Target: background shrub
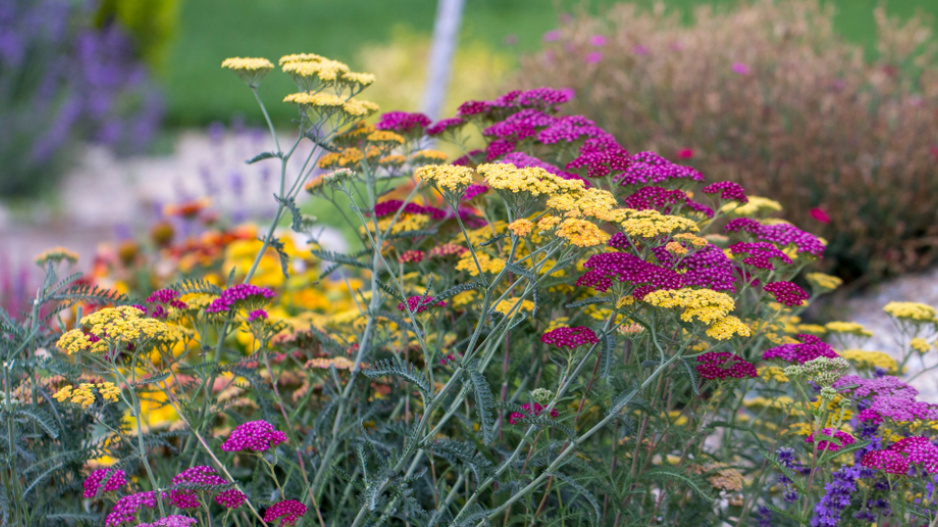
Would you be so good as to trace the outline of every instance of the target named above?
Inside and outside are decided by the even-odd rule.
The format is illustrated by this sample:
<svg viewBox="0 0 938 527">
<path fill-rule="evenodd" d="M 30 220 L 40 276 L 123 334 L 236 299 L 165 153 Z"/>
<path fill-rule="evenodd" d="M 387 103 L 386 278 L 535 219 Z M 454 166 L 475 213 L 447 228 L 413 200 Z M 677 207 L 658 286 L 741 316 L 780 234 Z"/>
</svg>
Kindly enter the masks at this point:
<svg viewBox="0 0 938 527">
<path fill-rule="evenodd" d="M 134 149 L 146 144 L 154 133 L 161 114 L 160 96 L 150 84 L 146 68 L 137 60 L 133 43 L 123 30 L 114 23 L 96 29 L 91 22 L 93 3 L 50 0 L 40 2 L 13 0 L 0 6 L 0 127 L 4 132 L 0 137 L 0 194 L 5 197 L 34 194 L 49 185 L 63 167 L 66 153 L 76 139 L 91 140 L 115 146 L 120 150 Z"/>
<path fill-rule="evenodd" d="M 683 25 L 677 13 L 667 13 L 660 7 L 648 12 L 627 4 L 612 7 L 603 17 L 577 17 L 549 37 L 542 54 L 525 57 L 519 80 L 527 86 L 571 86 L 578 94 L 566 110 L 588 116 L 630 148 L 655 150 L 707 169 L 712 178 L 739 181 L 750 193 L 778 199 L 793 219 L 808 223 L 829 241 L 824 265 L 839 276 L 862 284 L 887 274 L 921 269 L 935 262 L 936 213 L 932 197 L 938 188 L 938 83 L 931 29 L 915 18 L 903 24 L 887 18 L 882 8 L 876 12 L 878 37 L 876 58 L 865 62 L 861 47 L 844 42 L 832 29 L 834 11 L 811 1 L 773 3 L 765 0 L 724 13 L 705 8 L 696 9 L 692 26 Z"/>
</svg>

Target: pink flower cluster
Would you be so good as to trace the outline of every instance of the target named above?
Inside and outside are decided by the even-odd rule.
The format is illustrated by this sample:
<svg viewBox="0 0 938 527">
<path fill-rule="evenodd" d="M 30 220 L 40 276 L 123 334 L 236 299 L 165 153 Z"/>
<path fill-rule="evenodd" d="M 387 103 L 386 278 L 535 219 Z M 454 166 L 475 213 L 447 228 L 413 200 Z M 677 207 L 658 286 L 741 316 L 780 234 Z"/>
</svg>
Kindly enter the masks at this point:
<svg viewBox="0 0 938 527">
<path fill-rule="evenodd" d="M 433 296 L 423 297 L 419 295 L 415 295 L 408 298 L 406 305 L 403 302 L 398 304 L 398 309 L 403 312 L 409 310 L 409 312 L 418 313 L 425 311 L 431 307 L 443 307 L 448 304 L 444 301 L 436 301 Z"/>
<path fill-rule="evenodd" d="M 247 300 L 269 299 L 275 296 L 274 292 L 268 288 L 260 287 L 249 284 L 239 284 L 224 290 L 219 298 L 215 299 L 206 309 L 206 313 L 214 313 L 227 312 L 239 302 Z"/>
<path fill-rule="evenodd" d="M 895 376 L 885 376 L 873 378 L 866 378 L 855 375 L 847 375 L 834 382 L 832 387 L 845 394 L 852 394 L 857 400 L 873 396 L 899 396 L 913 399 L 918 395 L 918 391 Z"/>
<path fill-rule="evenodd" d="M 834 438 L 840 443 L 832 441 L 824 440 L 820 440 L 818 444 L 818 450 L 828 450 L 834 452 L 838 451 L 842 448 L 853 444 L 857 441 L 851 434 L 832 428 L 824 428 L 820 431 L 826 436 Z M 813 444 L 816 441 L 813 433 L 805 439 L 805 443 Z"/>
<path fill-rule="evenodd" d="M 819 257 L 824 253 L 824 244 L 815 236 L 786 223 L 781 223 L 773 225 L 764 225 L 750 218 L 738 218 L 728 222 L 724 229 L 724 233 L 748 232 L 759 240 L 773 243 L 781 247 L 794 244 L 800 252 L 804 252 Z"/>
<path fill-rule="evenodd" d="M 695 169 L 670 162 L 654 152 L 646 151 L 631 156 L 628 168 L 620 175 L 615 177 L 615 181 L 620 185 L 644 185 L 652 183 L 659 183 L 670 180 L 683 180 L 702 181 L 705 177 Z"/>
<path fill-rule="evenodd" d="M 229 489 L 219 493 L 214 497 L 214 501 L 223 507 L 230 509 L 237 508 L 245 502 L 247 498 L 245 494 L 237 489 Z"/>
<path fill-rule="evenodd" d="M 197 524 L 197 520 L 188 516 L 176 515 L 171 515 L 149 523 L 142 523 L 137 525 L 136 527 L 192 527 Z"/>
<path fill-rule="evenodd" d="M 426 128 L 425 134 L 432 137 L 441 135 L 447 132 L 462 128 L 466 124 L 465 120 L 459 117 L 449 118 L 440 120 Z"/>
<path fill-rule="evenodd" d="M 424 128 L 430 125 L 431 119 L 422 113 L 411 113 L 399 111 L 395 111 L 382 114 L 379 121 L 375 126 L 378 130 L 389 130 L 401 134 L 406 134 L 415 133 L 419 134 L 423 132 Z"/>
<path fill-rule="evenodd" d="M 522 408 L 529 416 L 538 417 L 543 411 L 546 408 L 538 403 L 527 403 L 522 406 Z M 525 414 L 518 412 L 512 412 L 509 417 L 509 424 L 512 425 L 518 424 L 521 420 L 525 418 Z M 557 409 L 555 408 L 550 411 L 549 415 L 553 418 L 558 417 L 559 413 Z"/>
<path fill-rule="evenodd" d="M 938 406 L 916 400 L 917 390 L 893 376 L 886 376 L 869 379 L 853 375 L 847 375 L 833 383 L 832 387 L 838 390 L 843 394 L 850 395 L 857 400 L 864 399 L 869 399 L 868 406 L 857 415 L 857 420 L 878 423 L 886 418 L 899 422 L 921 420 L 933 420 L 938 419 Z"/>
<path fill-rule="evenodd" d="M 506 114 L 529 108 L 538 109 L 546 111 L 552 110 L 558 105 L 569 101 L 573 95 L 573 91 L 568 89 L 556 89 L 544 87 L 525 91 L 516 90 L 503 95 L 492 101 L 467 101 L 458 108 L 458 117 L 479 115 L 492 118 L 497 118 Z"/>
<path fill-rule="evenodd" d="M 709 245 L 701 249 L 679 258 L 671 253 L 663 246 L 653 248 L 652 250 L 659 262 L 666 267 L 680 272 L 684 286 L 690 286 L 703 287 L 717 291 L 724 291 L 735 292 L 736 272 L 736 267 L 718 246 Z M 617 233 L 621 240 L 625 240 L 625 236 Z"/>
<path fill-rule="evenodd" d="M 265 522 L 272 523 L 279 519 L 279 527 L 293 526 L 299 518 L 304 515 L 308 508 L 300 502 L 295 500 L 286 500 L 275 503 L 266 509 L 263 518 Z"/>
<path fill-rule="evenodd" d="M 515 141 L 517 141 L 537 135 L 538 129 L 544 128 L 554 123 L 555 119 L 553 117 L 535 109 L 526 109 L 509 116 L 505 119 L 495 123 L 483 130 L 483 135 L 488 136 L 493 136 L 499 138 L 510 138 Z"/>
<path fill-rule="evenodd" d="M 157 505 L 156 498 L 153 491 L 147 491 L 133 494 L 121 497 L 115 504 L 105 519 L 105 527 L 115 527 L 123 523 L 128 523 L 136 520 L 136 514 L 142 507 L 153 508 Z"/>
<path fill-rule="evenodd" d="M 839 357 L 835 350 L 816 336 L 807 334 L 800 334 L 795 336 L 803 342 L 796 344 L 784 344 L 770 349 L 764 352 L 762 358 L 764 360 L 770 360 L 775 359 L 802 364 L 822 356 L 830 358 L 835 358 Z"/>
<path fill-rule="evenodd" d="M 809 298 L 808 294 L 796 284 L 786 281 L 768 282 L 762 289 L 772 294 L 778 302 L 789 307 L 801 306 L 805 300 Z"/>
<path fill-rule="evenodd" d="M 462 200 L 466 201 L 470 201 L 476 197 L 488 191 L 489 187 L 483 184 L 471 184 L 465 189 Z"/>
<path fill-rule="evenodd" d="M 431 206 L 422 206 L 411 202 L 404 205 L 404 202 L 400 200 L 387 200 L 376 204 L 374 212 L 377 217 L 383 217 L 401 212 L 411 214 L 416 214 L 427 215 L 434 219 L 439 220 L 445 218 L 447 215 L 445 211 Z"/>
<path fill-rule="evenodd" d="M 164 306 L 167 305 L 174 308 L 181 309 L 187 309 L 187 304 L 177 299 L 182 295 L 179 292 L 168 288 L 163 288 L 152 293 L 146 300 L 147 303 L 152 303 L 159 304 L 153 310 L 151 316 L 154 318 L 162 319 L 166 318 L 168 314 Z M 142 306 L 134 306 L 146 313 L 147 309 Z"/>
<path fill-rule="evenodd" d="M 593 254 L 583 265 L 588 271 L 577 280 L 576 285 L 582 287 L 590 287 L 603 292 L 607 291 L 611 286 L 613 277 L 621 282 L 627 282 L 637 285 L 642 284 L 634 290 L 633 294 L 636 298 L 640 299 L 650 292 L 659 289 L 680 289 L 683 284 L 682 276 L 675 271 L 649 263 L 629 253 L 618 252 Z M 612 246 L 613 240 L 608 243 Z"/>
<path fill-rule="evenodd" d="M 743 204 L 748 202 L 748 198 L 745 194 L 745 191 L 742 186 L 734 182 L 727 181 L 723 181 L 710 184 L 703 187 L 701 191 L 706 194 L 715 194 L 720 192 L 720 199 L 736 201 Z"/>
<path fill-rule="evenodd" d="M 580 115 L 574 115 L 556 118 L 554 122 L 538 133 L 537 137 L 538 141 L 544 144 L 555 144 L 561 141 L 571 143 L 584 138 L 612 138 L 609 134 L 596 126 L 594 122 Z"/>
<path fill-rule="evenodd" d="M 212 467 L 206 466 L 194 466 L 179 473 L 172 480 L 172 484 L 176 486 L 183 486 L 188 485 L 204 487 L 219 487 L 228 485 L 229 482 L 224 478 L 218 475 Z M 196 490 L 181 489 L 169 490 L 169 501 L 177 507 L 182 509 L 193 508 L 197 508 L 201 505 Z"/>
<path fill-rule="evenodd" d="M 771 260 L 776 259 L 786 264 L 792 264 L 792 259 L 774 245 L 767 242 L 739 242 L 729 246 L 729 250 L 734 254 L 748 254 L 748 256 L 742 260 L 743 264 L 757 268 L 767 270 L 774 270 L 775 267 Z"/>
<path fill-rule="evenodd" d="M 127 484 L 124 471 L 119 469 L 100 468 L 93 471 L 86 479 L 83 484 L 84 491 L 83 498 L 95 498 L 99 492 L 112 492 L 117 490 L 122 486 Z M 102 487 L 102 483 L 107 477 L 107 480 Z"/>
<path fill-rule="evenodd" d="M 598 343 L 599 339 L 590 328 L 583 326 L 578 326 L 574 327 L 559 327 L 555 329 L 544 333 L 540 339 L 543 343 L 558 347 L 564 347 L 572 349 L 585 345 Z"/>
<path fill-rule="evenodd" d="M 729 378 L 743 379 L 748 378 L 754 378 L 758 375 L 754 365 L 738 356 L 728 352 L 707 352 L 697 357 L 698 364 L 696 369 L 701 378 L 712 380 L 725 380 Z"/>
<path fill-rule="evenodd" d="M 631 162 L 628 151 L 616 143 L 611 137 L 602 136 L 588 139 L 579 149 L 579 155 L 566 165 L 566 169 L 585 169 L 587 177 L 593 178 L 604 177 L 614 172 L 620 173 L 628 169 Z"/>
<path fill-rule="evenodd" d="M 286 441 L 287 437 L 283 432 L 276 430 L 272 424 L 262 420 L 257 420 L 243 423 L 234 429 L 221 447 L 222 450 L 230 452 L 239 452 L 248 451 L 263 452 Z"/>
<path fill-rule="evenodd" d="M 926 437 L 917 436 L 902 439 L 894 443 L 884 450 L 868 452 L 861 460 L 861 465 L 865 467 L 875 469 L 894 474 L 905 475 L 911 466 L 917 465 L 926 471 L 933 474 L 938 471 L 938 448 Z"/>
<path fill-rule="evenodd" d="M 714 212 L 711 208 L 690 199 L 684 191 L 677 189 L 670 190 L 653 186 L 639 188 L 640 189 L 626 198 L 623 203 L 628 207 L 640 210 L 651 209 L 657 210 L 665 214 L 672 214 L 675 207 L 684 206 L 691 210 L 705 215 L 710 218 L 714 217 Z"/>
<path fill-rule="evenodd" d="M 248 315 L 248 323 L 257 319 L 264 319 L 264 320 L 268 319 L 268 313 L 264 310 L 259 309 L 251 311 Z"/>
<path fill-rule="evenodd" d="M 399 258 L 399 262 L 404 263 L 418 263 L 422 261 L 425 257 L 425 252 L 418 250 L 409 250 L 402 253 Z"/>
</svg>

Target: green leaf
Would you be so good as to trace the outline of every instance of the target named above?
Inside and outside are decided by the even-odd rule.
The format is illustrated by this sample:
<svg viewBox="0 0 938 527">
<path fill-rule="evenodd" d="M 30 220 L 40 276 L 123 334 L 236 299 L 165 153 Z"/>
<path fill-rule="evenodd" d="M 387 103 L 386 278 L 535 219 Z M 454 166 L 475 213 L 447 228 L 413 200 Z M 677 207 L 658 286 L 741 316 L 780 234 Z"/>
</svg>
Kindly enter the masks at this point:
<svg viewBox="0 0 938 527">
<path fill-rule="evenodd" d="M 615 334 L 609 333 L 602 338 L 602 346 L 601 351 L 602 355 L 601 360 L 601 372 L 600 377 L 606 379 L 610 376 L 613 362 L 616 341 Z"/>
<path fill-rule="evenodd" d="M 483 435 L 483 443 L 489 444 L 495 439 L 495 424 L 492 409 L 495 402 L 494 397 L 489 384 L 482 373 L 476 370 L 476 365 L 474 361 L 468 368 L 469 378 L 472 389 L 480 421 L 480 425 Z"/>
<path fill-rule="evenodd" d="M 400 302 L 404 302 L 406 301 L 402 295 L 397 291 L 379 279 L 375 278 L 376 285 L 383 291 L 399 301 Z"/>
<path fill-rule="evenodd" d="M 598 297 L 591 297 L 586 299 L 571 303 L 565 305 L 566 308 L 570 309 L 582 307 L 588 305 L 607 302 L 610 302 L 614 299 L 610 296 L 600 296 Z"/>
<path fill-rule="evenodd" d="M 571 441 L 575 441 L 577 437 L 575 430 L 559 421 L 549 417 L 537 416 L 538 417 L 528 416 L 520 419 L 519 422 L 540 427 L 544 426 L 558 429 L 559 430 L 568 436 Z"/>
<path fill-rule="evenodd" d="M 574 489 L 579 493 L 592 505 L 595 516 L 595 523 L 599 523 L 601 516 L 601 509 L 598 501 L 595 496 L 584 487 L 574 481 L 573 479 L 566 475 L 558 472 L 555 472 L 550 474 Z"/>
<path fill-rule="evenodd" d="M 506 263 L 505 267 L 514 273 L 524 277 L 533 282 L 537 280 L 537 277 L 535 273 L 514 263 Z"/>
<path fill-rule="evenodd" d="M 664 483 L 673 482 L 673 480 L 678 480 L 682 482 L 690 488 L 703 499 L 709 503 L 712 503 L 713 499 L 703 490 L 700 488 L 699 483 L 682 472 L 678 470 L 665 467 L 648 471 L 640 474 L 638 478 L 639 481 L 648 480 L 656 481 Z"/>
<path fill-rule="evenodd" d="M 364 269 L 370 269 L 369 265 L 360 261 L 356 258 L 349 255 L 323 250 L 313 249 L 309 251 L 315 256 L 326 261 L 358 267 Z"/>
<path fill-rule="evenodd" d="M 484 287 L 483 285 L 477 282 L 471 281 L 450 287 L 434 297 L 438 300 L 445 300 L 455 296 L 463 292 Z"/>
<path fill-rule="evenodd" d="M 272 152 L 263 152 L 245 161 L 246 164 L 249 165 L 253 164 L 262 160 L 273 158 L 280 158 L 279 154 Z"/>
<path fill-rule="evenodd" d="M 422 371 L 412 364 L 408 362 L 404 362 L 394 359 L 386 359 L 374 363 L 372 367 L 361 371 L 364 375 L 371 379 L 389 375 L 399 377 L 412 384 L 416 387 L 428 398 L 433 395 L 433 387 Z"/>
<path fill-rule="evenodd" d="M 279 257 L 282 272 L 285 278 L 289 278 L 289 256 L 286 254 L 284 245 L 279 238 L 273 237 L 268 241 L 269 246 L 273 248 L 277 253 Z M 261 237 L 257 239 L 264 241 Z"/>
<path fill-rule="evenodd" d="M 479 247 L 484 247 L 493 244 L 502 239 L 511 237 L 509 236 L 511 235 L 504 234 L 502 235 L 498 235 L 494 237 L 479 244 Z"/>
<path fill-rule="evenodd" d="M 291 229 L 295 232 L 303 234 L 308 233 L 313 223 L 314 219 L 305 216 L 300 210 L 296 204 L 295 199 L 292 197 L 285 198 L 274 194 L 275 200 L 289 210 L 291 215 Z"/>
</svg>

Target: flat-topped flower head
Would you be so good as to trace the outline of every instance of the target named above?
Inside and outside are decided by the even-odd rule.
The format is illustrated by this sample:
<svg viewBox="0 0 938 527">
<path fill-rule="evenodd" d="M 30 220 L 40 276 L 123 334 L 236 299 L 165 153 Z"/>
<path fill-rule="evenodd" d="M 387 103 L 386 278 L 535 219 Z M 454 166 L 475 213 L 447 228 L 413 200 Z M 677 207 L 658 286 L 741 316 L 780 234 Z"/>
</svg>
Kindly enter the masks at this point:
<svg viewBox="0 0 938 527">
<path fill-rule="evenodd" d="M 246 501 L 247 497 L 244 493 L 237 489 L 232 488 L 218 493 L 214 498 L 214 501 L 219 504 L 219 505 L 228 509 L 234 509 L 240 506 Z"/>
<path fill-rule="evenodd" d="M 295 525 L 296 521 L 306 513 L 307 507 L 300 502 L 295 500 L 286 500 L 275 503 L 267 508 L 264 515 L 264 521 L 271 524 L 279 520 L 279 527 L 286 527 Z"/>
<path fill-rule="evenodd" d="M 55 247 L 55 248 L 47 250 L 38 255 L 34 259 L 35 263 L 40 266 L 44 266 L 48 263 L 56 264 L 60 262 L 67 262 L 71 265 L 77 263 L 79 258 L 78 254 L 63 247 Z"/>
<path fill-rule="evenodd" d="M 779 303 L 783 304 L 789 307 L 804 306 L 810 296 L 795 283 L 784 281 L 766 283 L 763 289 L 773 295 Z"/>
<path fill-rule="evenodd" d="M 587 220 L 573 218 L 569 218 L 562 221 L 557 228 L 554 234 L 558 237 L 565 240 L 570 244 L 582 248 L 590 248 L 605 244 L 609 239 L 609 235 L 601 229 L 595 224 Z"/>
<path fill-rule="evenodd" d="M 415 171 L 415 176 L 425 181 L 429 182 L 446 191 L 448 191 L 456 195 L 461 195 L 472 182 L 473 169 L 467 167 L 451 165 L 436 165 L 434 166 L 425 166 L 420 168 Z"/>
<path fill-rule="evenodd" d="M 724 233 L 749 233 L 759 241 L 771 242 L 781 248 L 791 245 L 797 248 L 798 253 L 805 253 L 820 258 L 825 248 L 824 243 L 812 234 L 803 231 L 788 223 L 764 224 L 750 218 L 738 218 L 728 222 L 724 229 Z"/>
<path fill-rule="evenodd" d="M 752 332 L 750 327 L 744 323 L 738 318 L 734 316 L 727 316 L 712 323 L 705 333 L 708 336 L 717 340 L 729 340 L 735 336 L 746 337 L 751 336 Z"/>
<path fill-rule="evenodd" d="M 861 324 L 854 322 L 833 321 L 828 323 L 824 326 L 828 332 L 832 333 L 857 336 L 862 337 L 870 337 L 874 334 Z"/>
<path fill-rule="evenodd" d="M 611 286 L 614 279 L 620 282 L 627 282 L 637 286 L 634 293 L 635 299 L 640 299 L 649 292 L 658 289 L 680 289 L 684 284 L 681 274 L 674 271 L 645 261 L 632 254 L 621 252 L 617 253 L 601 253 L 592 255 L 582 266 L 588 271 L 577 280 L 576 285 L 582 287 L 590 287 L 603 292 L 607 291 Z"/>
<path fill-rule="evenodd" d="M 726 352 L 707 352 L 697 357 L 698 364 L 696 368 L 699 375 L 704 379 L 717 380 L 723 381 L 729 378 L 741 379 L 757 377 L 757 372 L 755 366 L 751 363 L 733 354 Z"/>
<path fill-rule="evenodd" d="M 150 523 L 142 523 L 137 525 L 137 527 L 193 527 L 197 525 L 197 520 L 188 516 L 178 515 L 170 515 L 163 518 L 161 518 Z"/>
<path fill-rule="evenodd" d="M 811 286 L 820 291 L 826 292 L 835 290 L 843 284 L 843 280 L 835 276 L 814 272 L 816 273 L 808 273 L 804 276 Z"/>
<path fill-rule="evenodd" d="M 414 166 L 437 165 L 445 163 L 449 157 L 446 153 L 430 149 L 422 149 L 410 155 L 410 161 Z"/>
<path fill-rule="evenodd" d="M 507 225 L 507 229 L 516 236 L 521 237 L 526 237 L 534 230 L 534 222 L 525 218 L 521 218 Z"/>
<path fill-rule="evenodd" d="M 727 247 L 734 257 L 738 255 L 746 255 L 742 260 L 743 264 L 759 269 L 768 270 L 775 270 L 775 265 L 773 260 L 789 265 L 793 263 L 792 259 L 781 250 L 771 243 L 765 242 L 739 242 Z"/>
<path fill-rule="evenodd" d="M 738 183 L 727 181 L 723 181 L 710 184 L 703 187 L 701 191 L 706 194 L 720 194 L 719 199 L 735 201 L 742 205 L 749 202 L 748 198 L 745 194 L 745 190 Z"/>
<path fill-rule="evenodd" d="M 60 402 L 68 401 L 74 404 L 79 404 L 84 410 L 94 404 L 95 398 L 94 394 L 96 390 L 105 402 L 117 402 L 120 394 L 120 389 L 111 382 L 104 382 L 100 383 L 82 383 L 76 388 L 69 385 L 64 386 L 52 396 Z"/>
<path fill-rule="evenodd" d="M 728 316 L 735 308 L 735 301 L 727 294 L 706 289 L 683 288 L 678 290 L 672 290 L 662 289 L 648 293 L 641 299 L 646 303 L 658 307 L 668 309 L 682 309 L 681 319 L 690 322 L 696 319 L 705 324 L 711 324 Z"/>
<path fill-rule="evenodd" d="M 577 326 L 575 327 L 559 327 L 550 331 L 545 332 L 540 339 L 543 343 L 558 347 L 565 347 L 570 349 L 574 349 L 581 346 L 598 343 L 599 339 L 590 328 L 583 326 Z"/>
<path fill-rule="evenodd" d="M 287 437 L 284 433 L 276 430 L 272 424 L 262 420 L 245 422 L 235 428 L 221 447 L 222 450 L 230 452 L 243 452 L 247 451 L 264 452 L 286 441 Z"/>
<path fill-rule="evenodd" d="M 214 300 L 206 309 L 206 313 L 220 313 L 229 312 L 236 307 L 256 307 L 266 303 L 266 300 L 275 296 L 274 292 L 268 288 L 255 286 L 251 284 L 239 284 L 225 290 L 221 293 L 220 297 Z"/>
<path fill-rule="evenodd" d="M 398 309 L 403 312 L 421 313 L 432 307 L 443 307 L 448 304 L 444 301 L 436 301 L 434 297 L 431 296 L 423 297 L 419 295 L 415 295 L 408 298 L 406 303 L 398 303 Z"/>
<path fill-rule="evenodd" d="M 157 501 L 153 491 L 148 491 L 129 495 L 119 498 L 105 519 L 105 527 L 116 527 L 122 524 L 132 522 L 137 519 L 137 512 L 144 507 L 153 509 L 157 506 Z"/>
<path fill-rule="evenodd" d="M 531 167 L 519 168 L 507 163 L 489 163 L 481 165 L 477 168 L 479 174 L 483 176 L 486 184 L 491 188 L 506 193 L 523 193 L 532 197 L 544 196 L 549 197 L 566 192 L 575 192 L 586 188 L 580 180 L 566 180 L 538 167 Z"/>
<path fill-rule="evenodd" d="M 234 71 L 249 87 L 256 89 L 259 85 L 262 79 L 272 70 L 274 66 L 267 58 L 234 57 L 225 59 L 220 67 Z"/>
<path fill-rule="evenodd" d="M 373 132 L 366 137 L 367 142 L 378 147 L 386 150 L 391 149 L 404 143 L 404 137 L 392 131 L 384 130 L 379 130 L 374 132 Z"/>
<path fill-rule="evenodd" d="M 890 302 L 882 309 L 888 314 L 900 320 L 916 323 L 938 323 L 938 316 L 936 316 L 936 310 L 931 306 L 925 304 L 913 302 Z"/>
<path fill-rule="evenodd" d="M 774 359 L 801 364 L 808 362 L 819 357 L 838 358 L 836 351 L 829 345 L 816 336 L 807 334 L 800 334 L 795 337 L 801 339 L 802 343 L 797 343 L 783 344 L 765 351 L 762 356 L 763 360 L 772 360 Z"/>
<path fill-rule="evenodd" d="M 299 89 L 309 92 L 315 91 L 323 87 L 336 85 L 344 74 L 349 72 L 349 67 L 344 63 L 324 58 L 318 60 L 309 60 L 286 62 L 281 65 L 282 70 L 291 76 Z"/>
<path fill-rule="evenodd" d="M 632 238 L 652 238 L 677 233 L 692 233 L 700 231 L 697 223 L 691 219 L 680 216 L 666 215 L 652 209 L 641 210 L 631 209 L 619 209 L 614 213 L 619 213 L 620 217 L 616 219 L 623 232 Z"/>
<path fill-rule="evenodd" d="M 448 118 L 440 120 L 426 127 L 425 132 L 427 136 L 434 137 L 446 135 L 446 134 L 453 135 L 468 123 L 462 118 L 456 117 L 454 118 Z"/>
<path fill-rule="evenodd" d="M 291 62 L 317 62 L 326 60 L 330 60 L 325 57 L 317 54 L 309 53 L 303 53 L 299 54 L 289 54 L 280 57 L 278 64 L 282 66 Z"/>
<path fill-rule="evenodd" d="M 395 132 L 404 135 L 417 135 L 422 134 L 425 128 L 431 124 L 431 119 L 422 113 L 412 113 L 399 111 L 383 113 L 375 126 L 380 130 L 386 130 Z"/>
<path fill-rule="evenodd" d="M 184 470 L 172 478 L 172 485 L 185 487 L 190 486 L 199 487 L 201 490 L 207 487 L 223 487 L 229 484 L 227 480 L 217 474 L 214 468 L 207 466 L 195 466 Z M 182 509 L 197 508 L 201 506 L 198 494 L 195 490 L 183 489 L 174 489 L 169 491 L 168 500 L 177 507 Z"/>
<path fill-rule="evenodd" d="M 126 476 L 123 470 L 111 468 L 101 468 L 93 471 L 85 480 L 83 484 L 83 497 L 87 499 L 93 499 L 97 497 L 99 493 L 111 492 L 115 492 L 121 487 L 127 484 Z"/>
</svg>

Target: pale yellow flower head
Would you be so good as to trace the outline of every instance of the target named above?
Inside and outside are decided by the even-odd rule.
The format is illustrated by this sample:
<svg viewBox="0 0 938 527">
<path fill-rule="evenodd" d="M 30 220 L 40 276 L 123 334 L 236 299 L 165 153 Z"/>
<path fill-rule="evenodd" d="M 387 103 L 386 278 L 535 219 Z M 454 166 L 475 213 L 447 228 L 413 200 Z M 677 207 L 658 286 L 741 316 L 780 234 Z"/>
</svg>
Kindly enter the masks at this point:
<svg viewBox="0 0 938 527">
<path fill-rule="evenodd" d="M 259 85 L 261 80 L 274 68 L 273 64 L 265 58 L 249 58 L 236 57 L 225 59 L 222 63 L 222 68 L 231 70 L 238 74 L 241 79 L 251 87 L 255 88 Z"/>
<path fill-rule="evenodd" d="M 574 218 L 569 218 L 562 221 L 555 232 L 556 236 L 560 237 L 572 245 L 582 248 L 589 248 L 604 244 L 608 241 L 610 236 L 593 223 L 586 220 Z"/>
<path fill-rule="evenodd" d="M 47 250 L 38 255 L 34 259 L 34 261 L 37 265 L 42 266 L 50 262 L 57 263 L 62 261 L 66 261 L 70 264 L 76 264 L 79 258 L 77 254 L 63 247 L 55 247 L 55 248 Z"/>
<path fill-rule="evenodd" d="M 651 292 L 644 296 L 643 301 L 654 306 L 669 309 L 679 308 L 683 310 L 681 319 L 690 323 L 695 318 L 704 324 L 712 324 L 717 321 L 726 318 L 735 308 L 735 302 L 729 295 L 708 289 L 700 289 L 685 288 L 678 290 L 659 290 Z M 736 328 L 736 324 L 732 321 L 726 322 Z"/>
<path fill-rule="evenodd" d="M 438 187 L 459 195 L 472 183 L 473 170 L 465 166 L 447 165 L 432 165 L 421 167 L 415 171 L 415 175 L 421 179 L 433 183 Z"/>
<path fill-rule="evenodd" d="M 925 304 L 912 302 L 890 302 L 882 309 L 888 314 L 900 320 L 906 320 L 914 322 L 936 322 L 936 309 Z"/>
</svg>

